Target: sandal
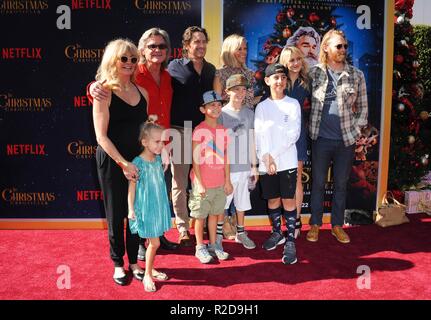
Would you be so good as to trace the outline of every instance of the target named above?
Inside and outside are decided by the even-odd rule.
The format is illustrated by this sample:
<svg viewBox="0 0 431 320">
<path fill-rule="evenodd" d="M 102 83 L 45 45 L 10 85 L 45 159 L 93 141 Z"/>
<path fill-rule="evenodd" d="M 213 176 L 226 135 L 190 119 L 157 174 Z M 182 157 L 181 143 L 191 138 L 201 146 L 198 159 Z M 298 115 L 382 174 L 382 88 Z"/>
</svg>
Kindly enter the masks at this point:
<svg viewBox="0 0 431 320">
<path fill-rule="evenodd" d="M 300 217 L 296 219 L 295 228 L 295 234 L 294 236 L 296 240 L 299 236 L 301 232 L 302 224 L 301 218 Z"/>
<path fill-rule="evenodd" d="M 154 279 L 159 280 L 168 280 L 168 277 L 165 273 L 161 272 L 156 272 L 158 273 L 153 273 L 152 276 Z"/>
<path fill-rule="evenodd" d="M 156 287 L 154 282 L 152 281 L 151 277 L 149 277 L 145 276 L 143 281 L 144 289 L 147 292 L 154 292 L 156 291 Z"/>
</svg>

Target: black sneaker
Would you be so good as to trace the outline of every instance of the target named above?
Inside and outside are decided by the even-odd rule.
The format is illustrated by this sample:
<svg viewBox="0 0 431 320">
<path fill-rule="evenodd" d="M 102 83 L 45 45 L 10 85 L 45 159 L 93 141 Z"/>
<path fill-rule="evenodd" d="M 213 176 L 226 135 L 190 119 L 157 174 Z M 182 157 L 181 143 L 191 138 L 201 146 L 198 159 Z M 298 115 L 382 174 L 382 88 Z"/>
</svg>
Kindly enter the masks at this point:
<svg viewBox="0 0 431 320">
<path fill-rule="evenodd" d="M 279 245 L 284 244 L 286 240 L 284 236 L 281 234 L 277 232 L 273 232 L 270 236 L 264 243 L 262 247 L 266 250 L 269 251 L 273 250 Z"/>
<path fill-rule="evenodd" d="M 289 241 L 285 243 L 282 260 L 283 264 L 294 264 L 297 262 L 296 251 L 295 243 L 291 241 Z"/>
<path fill-rule="evenodd" d="M 145 261 L 146 251 L 145 245 L 143 244 L 139 244 L 139 247 L 137 259 L 141 261 Z"/>
</svg>

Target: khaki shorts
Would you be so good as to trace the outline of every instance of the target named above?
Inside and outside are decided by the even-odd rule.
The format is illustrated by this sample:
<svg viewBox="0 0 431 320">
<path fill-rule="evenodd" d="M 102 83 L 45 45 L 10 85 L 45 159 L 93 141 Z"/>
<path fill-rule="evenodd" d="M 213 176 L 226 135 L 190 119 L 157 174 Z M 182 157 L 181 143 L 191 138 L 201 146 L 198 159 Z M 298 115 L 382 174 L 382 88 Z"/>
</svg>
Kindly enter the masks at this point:
<svg viewBox="0 0 431 320">
<path fill-rule="evenodd" d="M 224 208 L 226 201 L 226 196 L 224 191 L 224 187 L 212 188 L 206 189 L 206 194 L 203 198 L 196 190 L 194 185 L 189 200 L 190 216 L 197 219 L 204 219 L 208 217 L 208 215 L 218 215 L 224 213 Z"/>
</svg>

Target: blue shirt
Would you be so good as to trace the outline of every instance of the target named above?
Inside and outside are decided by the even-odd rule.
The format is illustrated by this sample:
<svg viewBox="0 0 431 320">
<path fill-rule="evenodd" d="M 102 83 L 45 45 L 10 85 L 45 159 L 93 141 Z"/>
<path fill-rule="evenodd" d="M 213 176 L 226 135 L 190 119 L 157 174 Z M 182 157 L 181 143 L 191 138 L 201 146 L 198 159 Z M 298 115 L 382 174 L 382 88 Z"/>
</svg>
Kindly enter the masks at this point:
<svg viewBox="0 0 431 320">
<path fill-rule="evenodd" d="M 308 156 L 307 152 L 308 144 L 308 138 L 307 129 L 306 123 L 308 122 L 307 115 L 304 111 L 304 103 L 307 98 L 310 102 L 310 91 L 302 86 L 298 78 L 291 89 L 292 90 L 286 89 L 286 94 L 290 97 L 296 99 L 299 103 L 301 107 L 301 127 L 300 136 L 296 143 L 296 146 L 298 154 L 298 161 L 308 161 Z"/>
<path fill-rule="evenodd" d="M 324 102 L 320 127 L 318 135 L 320 137 L 333 140 L 343 140 L 343 136 L 341 131 L 340 118 L 338 107 L 337 98 L 337 84 L 339 77 L 339 73 L 338 75 L 328 69 L 327 73 L 328 79 L 328 85 L 326 91 Z"/>
</svg>

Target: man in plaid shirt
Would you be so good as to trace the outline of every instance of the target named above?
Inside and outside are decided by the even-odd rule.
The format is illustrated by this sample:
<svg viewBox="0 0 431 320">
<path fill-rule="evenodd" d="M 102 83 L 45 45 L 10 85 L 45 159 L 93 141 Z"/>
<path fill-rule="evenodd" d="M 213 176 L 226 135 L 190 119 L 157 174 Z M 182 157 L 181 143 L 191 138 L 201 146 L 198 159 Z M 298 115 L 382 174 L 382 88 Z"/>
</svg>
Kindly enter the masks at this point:
<svg viewBox="0 0 431 320">
<path fill-rule="evenodd" d="M 310 73 L 312 97 L 312 104 L 310 117 L 309 130 L 312 141 L 312 158 L 311 228 L 307 235 L 307 241 L 318 242 L 319 227 L 322 223 L 325 185 L 331 160 L 333 165 L 334 191 L 332 201 L 332 213 L 331 217 L 332 233 L 340 243 L 350 243 L 349 237 L 342 228 L 344 221 L 344 213 L 346 201 L 346 189 L 354 157 L 355 143 L 361 133 L 361 129 L 367 125 L 368 108 L 365 78 L 362 71 L 348 64 L 346 60 L 348 44 L 344 32 L 337 30 L 330 30 L 322 39 L 319 58 L 319 64 L 310 69 Z"/>
</svg>

